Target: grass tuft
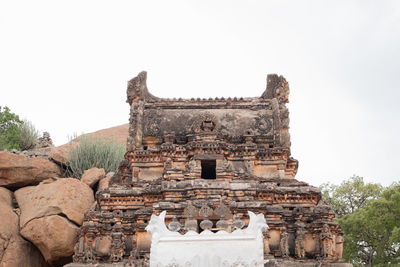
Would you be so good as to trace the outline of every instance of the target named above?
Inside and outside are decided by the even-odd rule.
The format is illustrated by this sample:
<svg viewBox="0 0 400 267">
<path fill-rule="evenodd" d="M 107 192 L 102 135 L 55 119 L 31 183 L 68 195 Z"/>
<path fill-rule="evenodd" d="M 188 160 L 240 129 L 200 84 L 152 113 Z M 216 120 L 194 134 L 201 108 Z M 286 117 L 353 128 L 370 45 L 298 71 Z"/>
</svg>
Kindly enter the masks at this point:
<svg viewBox="0 0 400 267">
<path fill-rule="evenodd" d="M 113 140 L 98 137 L 84 136 L 79 137 L 79 144 L 71 147 L 68 157 L 68 166 L 67 175 L 70 177 L 81 178 L 84 171 L 91 168 L 95 167 L 104 169 L 106 173 L 111 171 L 116 172 L 118 169 L 119 163 L 123 160 L 125 152 L 125 146 L 117 143 Z"/>
<path fill-rule="evenodd" d="M 19 139 L 18 144 L 20 148 L 22 151 L 27 150 L 33 148 L 36 141 L 39 137 L 39 133 L 31 122 L 27 120 L 24 120 L 22 124 L 18 127 L 19 131 Z"/>
</svg>

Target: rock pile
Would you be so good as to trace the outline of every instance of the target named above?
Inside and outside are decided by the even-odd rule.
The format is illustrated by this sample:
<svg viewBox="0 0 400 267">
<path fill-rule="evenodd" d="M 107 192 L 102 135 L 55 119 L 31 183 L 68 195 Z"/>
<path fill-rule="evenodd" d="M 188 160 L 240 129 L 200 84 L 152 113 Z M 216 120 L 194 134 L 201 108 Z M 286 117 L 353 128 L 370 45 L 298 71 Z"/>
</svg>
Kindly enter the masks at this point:
<svg viewBox="0 0 400 267">
<path fill-rule="evenodd" d="M 85 212 L 95 204 L 94 198 L 96 188 L 106 189 L 113 173 L 106 174 L 103 169 L 95 168 L 86 170 L 81 180 L 62 176 L 62 163 L 68 150 L 51 147 L 43 147 L 32 151 L 16 152 L 0 151 L 0 267 L 24 267 L 61 266 L 72 261 L 72 257 L 77 240 L 79 228 L 82 224 Z M 59 161 L 55 159 L 55 155 L 59 155 Z"/>
<path fill-rule="evenodd" d="M 37 139 L 37 140 L 34 145 L 34 148 L 41 148 L 54 147 L 52 140 L 49 133 L 47 132 L 43 132 L 43 136 Z"/>
</svg>

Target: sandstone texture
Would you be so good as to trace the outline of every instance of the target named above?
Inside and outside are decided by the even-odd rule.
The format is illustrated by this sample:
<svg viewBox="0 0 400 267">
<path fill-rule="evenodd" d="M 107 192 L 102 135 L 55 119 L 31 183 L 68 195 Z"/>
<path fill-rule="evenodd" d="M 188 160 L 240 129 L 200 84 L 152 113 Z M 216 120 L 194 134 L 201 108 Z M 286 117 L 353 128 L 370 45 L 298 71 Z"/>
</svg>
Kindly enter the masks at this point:
<svg viewBox="0 0 400 267">
<path fill-rule="evenodd" d="M 62 146 L 51 148 L 51 149 L 49 153 L 49 158 L 58 163 L 58 164 L 67 165 L 67 163 L 68 159 L 67 159 L 70 146 L 68 145 L 64 145 Z"/>
<path fill-rule="evenodd" d="M 22 238 L 19 233 L 18 216 L 13 210 L 12 203 L 12 192 L 0 186 L 0 216 L 1 220 L 0 227 L 0 267 L 37 267 L 48 266 L 38 249 L 29 242 Z"/>
<path fill-rule="evenodd" d="M 92 187 L 100 180 L 105 177 L 105 173 L 104 169 L 100 168 L 90 168 L 92 169 L 85 170 L 82 176 L 81 181 L 91 187 Z"/>
<path fill-rule="evenodd" d="M 17 201 L 21 209 L 21 219 L 20 224 L 22 229 L 29 221 L 38 218 L 53 215 L 61 215 L 67 218 L 71 221 L 77 224 L 82 224 L 84 213 L 91 205 L 94 201 L 93 192 L 87 185 L 74 178 L 61 178 L 51 183 L 42 183 L 37 186 L 24 187 L 16 191 L 15 194 Z"/>
<path fill-rule="evenodd" d="M 21 235 L 32 242 L 41 252 L 47 261 L 53 265 L 58 265 L 69 262 L 74 250 L 74 246 L 77 240 L 77 236 L 79 228 L 67 219 L 57 215 L 52 215 L 34 219 L 21 228 Z"/>
<path fill-rule="evenodd" d="M 0 151 L 0 185 L 9 188 L 17 188 L 28 185 L 33 185 L 37 184 L 46 179 L 56 177 L 60 177 L 61 173 L 59 167 L 54 163 L 50 161 L 43 158 L 31 158 L 3 151 Z"/>
<path fill-rule="evenodd" d="M 46 260 L 51 264 L 56 265 L 70 261 L 70 258 L 73 253 L 73 248 L 76 240 L 79 227 L 82 223 L 85 211 L 91 206 L 94 201 L 93 192 L 91 188 L 84 183 L 74 178 L 61 178 L 54 181 L 47 180 L 37 186 L 31 186 L 22 188 L 16 191 L 15 195 L 21 211 L 20 221 L 21 235 L 32 242 L 42 253 Z"/>
<path fill-rule="evenodd" d="M 109 187 L 110 181 L 112 177 L 114 174 L 114 172 L 111 172 L 107 174 L 107 176 L 100 180 L 99 183 L 97 191 L 100 191 L 104 189 Z"/>
<path fill-rule="evenodd" d="M 299 162 L 291 156 L 291 144 L 289 132 L 289 85 L 284 77 L 273 74 L 267 75 L 267 87 L 260 97 L 200 99 L 168 99 L 152 96 L 147 87 L 147 72 L 142 72 L 128 82 L 127 101 L 130 106 L 130 121 L 125 158 L 120 164 L 118 172 L 110 180 L 110 186 L 96 193 L 97 205 L 86 214 L 73 257 L 75 264 L 119 264 L 126 262 L 141 266 L 149 261 L 151 236 L 145 229 L 153 215 L 167 211 L 166 224 L 183 230 L 203 228 L 227 229 L 246 224 L 249 220 L 248 211 L 263 215 L 269 227 L 263 238 L 264 259 L 271 259 L 268 266 L 301 266 L 307 262 L 308 266 L 340 266 L 343 244 L 343 234 L 339 224 L 335 222 L 333 210 L 321 200 L 321 193 L 319 189 L 295 179 Z M 112 237 L 111 245 L 100 246 L 105 238 Z"/>
</svg>

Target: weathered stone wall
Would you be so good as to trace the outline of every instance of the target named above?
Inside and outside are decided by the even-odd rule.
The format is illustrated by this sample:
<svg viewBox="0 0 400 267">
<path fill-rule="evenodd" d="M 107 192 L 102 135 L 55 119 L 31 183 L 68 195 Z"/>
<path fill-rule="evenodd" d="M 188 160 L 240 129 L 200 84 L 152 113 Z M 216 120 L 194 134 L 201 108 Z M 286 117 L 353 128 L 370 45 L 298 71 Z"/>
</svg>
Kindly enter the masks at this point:
<svg viewBox="0 0 400 267">
<path fill-rule="evenodd" d="M 229 209 L 228 223 L 232 223 L 233 215 L 241 217 L 247 222 L 247 211 L 263 214 L 271 230 L 264 237 L 264 258 L 269 259 L 284 259 L 293 262 L 309 259 L 313 262 L 340 262 L 342 245 L 340 226 L 333 221 L 334 213 L 322 200 L 319 189 L 294 179 L 299 163 L 290 155 L 289 113 L 286 107 L 289 91 L 288 83 L 282 76 L 267 75 L 267 89 L 260 98 L 196 99 L 161 99 L 149 94 L 146 83 L 147 74 L 143 72 L 128 82 L 127 101 L 131 107 L 127 152 L 117 174 L 110 179 L 110 187 L 97 192 L 97 206 L 86 214 L 75 251 L 74 260 L 77 264 L 94 263 L 120 263 L 133 264 L 146 263 L 150 249 L 150 235 L 144 230 L 152 215 L 167 210 L 167 223 L 174 217 L 184 226 L 190 219 L 199 222 L 201 216 L 188 217 L 184 210 L 190 207 L 201 210 L 208 209 L 214 211 L 223 205 Z M 213 223 L 218 219 L 218 214 L 211 212 L 208 217 Z"/>
</svg>

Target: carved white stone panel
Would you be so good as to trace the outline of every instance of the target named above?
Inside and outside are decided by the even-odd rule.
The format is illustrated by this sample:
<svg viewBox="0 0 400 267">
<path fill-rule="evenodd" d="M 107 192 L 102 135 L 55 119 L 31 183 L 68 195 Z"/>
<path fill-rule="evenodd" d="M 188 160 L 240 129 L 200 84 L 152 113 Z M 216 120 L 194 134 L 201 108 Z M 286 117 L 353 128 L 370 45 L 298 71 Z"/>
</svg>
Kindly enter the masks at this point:
<svg viewBox="0 0 400 267">
<path fill-rule="evenodd" d="M 153 215 L 146 230 L 152 234 L 152 239 L 150 255 L 150 267 L 243 267 L 264 266 L 263 235 L 263 231 L 268 229 L 263 213 L 256 215 L 249 211 L 250 222 L 247 228 L 243 230 L 239 229 L 231 233 L 224 231 L 213 232 L 206 230 L 199 234 L 193 231 L 189 231 L 183 235 L 176 232 L 169 231 L 166 226 L 164 221 L 166 213 L 164 210 L 159 216 Z"/>
</svg>

